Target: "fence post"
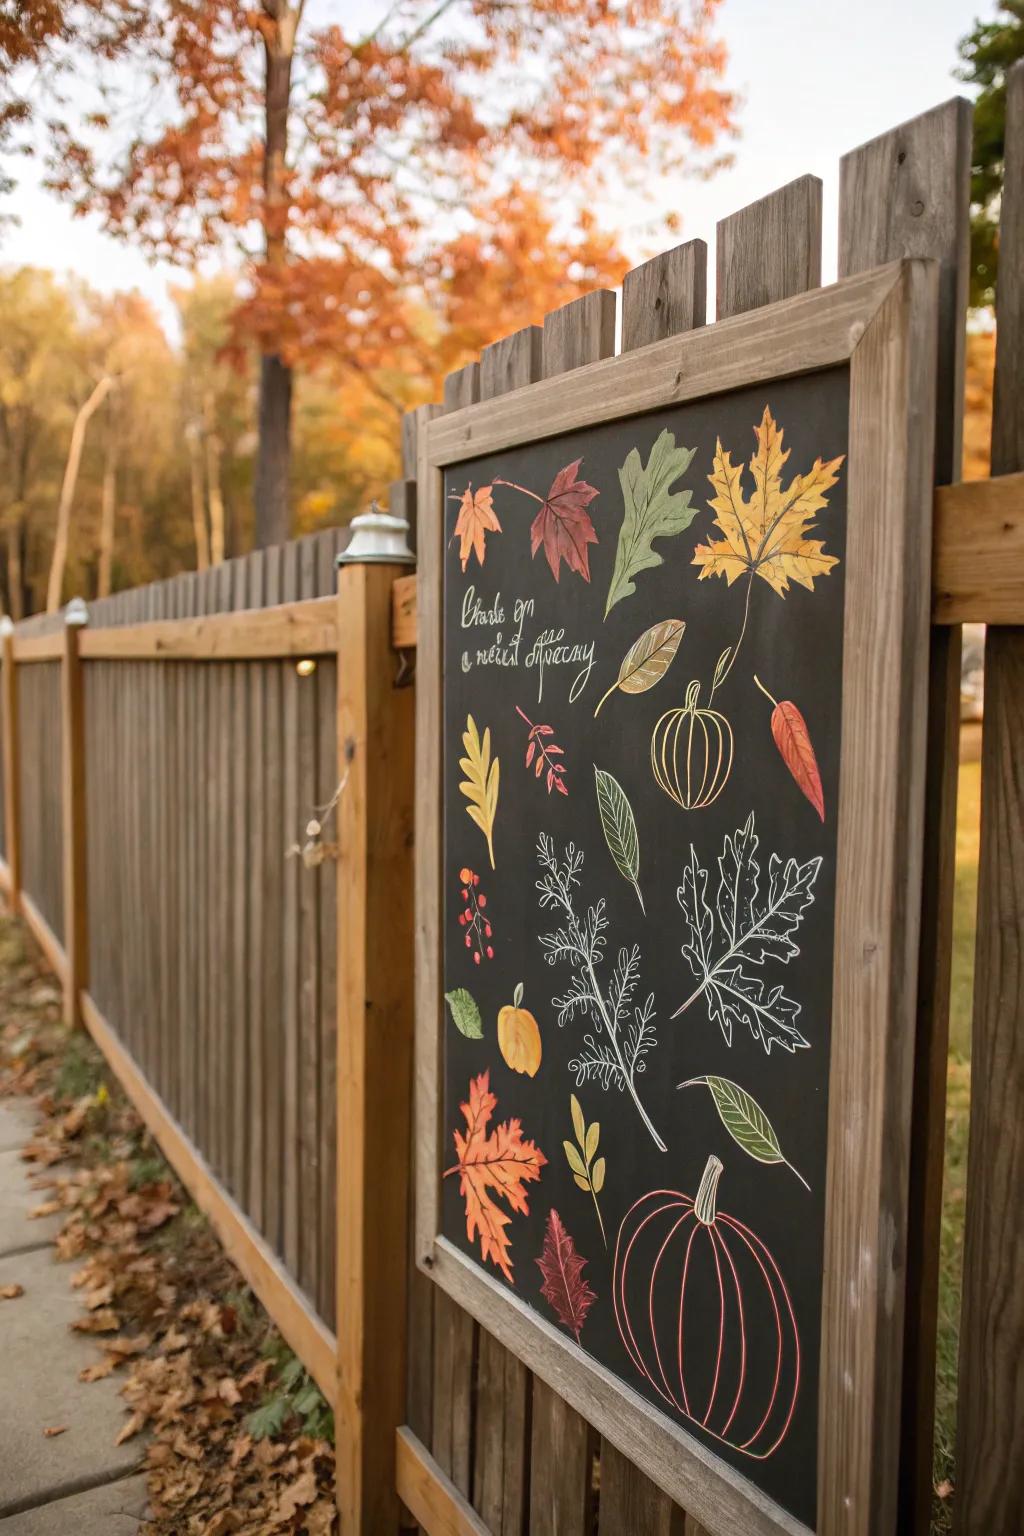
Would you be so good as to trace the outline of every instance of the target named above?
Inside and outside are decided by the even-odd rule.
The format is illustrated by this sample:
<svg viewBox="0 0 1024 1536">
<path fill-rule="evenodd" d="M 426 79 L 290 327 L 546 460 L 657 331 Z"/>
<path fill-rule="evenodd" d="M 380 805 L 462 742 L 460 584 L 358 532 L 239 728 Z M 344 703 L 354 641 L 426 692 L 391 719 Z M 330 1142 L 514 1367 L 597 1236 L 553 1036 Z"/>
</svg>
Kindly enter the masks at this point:
<svg viewBox="0 0 1024 1536">
<path fill-rule="evenodd" d="M 413 1036 L 412 903 L 413 690 L 396 687 L 397 659 L 391 647 L 392 584 L 410 565 L 403 520 L 369 512 L 355 521 L 353 541 L 338 563 L 338 906 L 337 1121 L 338 1125 L 337 1272 L 338 1385 L 336 1411 L 337 1501 L 341 1536 L 376 1536 L 398 1526 L 394 1463 L 395 1431 L 404 1418 L 408 1207 Z"/>
<path fill-rule="evenodd" d="M 19 911 L 21 882 L 20 833 L 20 770 L 19 763 L 17 666 L 14 654 L 14 625 L 7 615 L 0 619 L 0 716 L 2 720 L 2 749 L 3 755 L 5 850 L 9 881 L 9 901 L 13 912 Z"/>
<path fill-rule="evenodd" d="M 86 883 L 85 772 L 84 707 L 79 639 L 80 629 L 88 623 L 88 611 L 82 599 L 73 599 L 65 611 L 64 646 L 61 669 L 62 724 L 62 774 L 64 943 L 66 962 L 64 993 L 64 1020 L 69 1029 L 81 1024 L 81 994 L 88 986 L 88 932 Z"/>
</svg>

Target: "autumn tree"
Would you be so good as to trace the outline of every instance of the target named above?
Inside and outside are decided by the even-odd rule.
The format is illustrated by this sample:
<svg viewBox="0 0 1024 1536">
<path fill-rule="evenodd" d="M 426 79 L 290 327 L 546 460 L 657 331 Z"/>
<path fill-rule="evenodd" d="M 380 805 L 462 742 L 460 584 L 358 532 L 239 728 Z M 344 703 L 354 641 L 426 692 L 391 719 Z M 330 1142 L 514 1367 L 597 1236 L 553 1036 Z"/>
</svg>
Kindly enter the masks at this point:
<svg viewBox="0 0 1024 1536">
<path fill-rule="evenodd" d="M 500 6 L 488 0 L 396 0 L 361 27 L 312 19 L 300 0 L 151 0 L 106 0 L 100 17 L 82 17 L 78 47 L 87 50 L 104 98 L 90 116 L 57 107 L 51 113 L 51 184 L 79 210 L 99 212 L 108 229 L 160 256 L 184 263 L 211 251 L 241 251 L 251 285 L 235 329 L 259 350 L 259 444 L 255 486 L 256 542 L 262 544 L 287 536 L 293 369 L 327 361 L 380 396 L 396 358 L 423 359 L 422 307 L 436 314 L 441 337 L 485 339 L 538 316 L 595 282 L 616 282 L 625 266 L 618 245 L 598 235 L 590 209 L 615 202 L 624 186 L 678 169 L 711 170 L 720 138 L 730 129 L 734 101 L 720 84 L 726 55 L 713 30 L 720 0 L 531 0 Z M 493 259 L 501 266 L 500 283 L 487 269 Z"/>
<path fill-rule="evenodd" d="M 995 21 L 977 24 L 958 46 L 962 64 L 956 73 L 961 81 L 980 87 L 975 103 L 971 184 L 972 188 L 970 302 L 978 307 L 994 304 L 998 254 L 999 197 L 1003 178 L 1006 94 L 1006 73 L 1014 63 L 1024 57 L 1024 0 L 1000 0 Z"/>
</svg>

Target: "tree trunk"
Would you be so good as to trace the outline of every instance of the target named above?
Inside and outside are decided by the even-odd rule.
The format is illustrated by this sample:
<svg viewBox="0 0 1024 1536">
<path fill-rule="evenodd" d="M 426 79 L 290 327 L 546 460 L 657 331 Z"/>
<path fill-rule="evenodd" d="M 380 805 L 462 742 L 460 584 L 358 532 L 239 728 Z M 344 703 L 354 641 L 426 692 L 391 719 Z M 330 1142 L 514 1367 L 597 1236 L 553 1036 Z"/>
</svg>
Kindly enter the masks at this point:
<svg viewBox="0 0 1024 1536">
<path fill-rule="evenodd" d="M 117 467 L 117 446 L 112 432 L 108 438 L 101 493 L 101 515 L 99 535 L 99 554 L 97 596 L 102 599 L 110 595 L 112 583 L 112 569 L 115 534 Z"/>
<path fill-rule="evenodd" d="M 10 616 L 14 622 L 19 622 L 25 615 L 24 591 L 23 554 L 25 519 L 20 515 L 9 527 L 7 533 L 7 557 L 8 603 Z"/>
<path fill-rule="evenodd" d="M 210 548 L 206 521 L 203 480 L 203 469 L 199 439 L 199 429 L 197 423 L 189 422 L 184 430 L 190 457 L 190 486 L 193 526 L 196 549 L 196 570 L 207 571 L 210 563 Z"/>
<path fill-rule="evenodd" d="M 204 402 L 207 490 L 209 514 L 211 563 L 215 565 L 222 563 L 225 558 L 225 512 L 221 484 L 221 443 L 217 434 L 212 400 L 208 395 Z"/>
<path fill-rule="evenodd" d="M 291 525 L 289 495 L 292 373 L 278 356 L 263 355 L 260 366 L 259 412 L 259 446 L 255 485 L 255 514 L 254 545 L 259 548 L 287 541 Z"/>
<path fill-rule="evenodd" d="M 295 38 L 301 5 L 282 0 L 263 0 L 264 13 L 273 24 L 264 30 L 265 62 L 265 147 L 263 181 L 264 201 L 265 260 L 269 268 L 283 267 L 287 260 L 287 227 L 289 208 L 286 169 L 288 138 L 288 117 Z M 292 371 L 280 355 L 269 351 L 261 357 L 259 396 L 259 441 L 255 485 L 255 546 L 262 547 L 287 540 L 290 532 L 290 504 L 289 497 Z"/>
<path fill-rule="evenodd" d="M 67 557 L 71 512 L 88 422 L 114 385 L 114 377 L 108 374 L 100 380 L 78 412 L 74 424 L 58 507 L 56 532 L 47 593 L 47 613 L 54 613 L 59 609 Z"/>
</svg>

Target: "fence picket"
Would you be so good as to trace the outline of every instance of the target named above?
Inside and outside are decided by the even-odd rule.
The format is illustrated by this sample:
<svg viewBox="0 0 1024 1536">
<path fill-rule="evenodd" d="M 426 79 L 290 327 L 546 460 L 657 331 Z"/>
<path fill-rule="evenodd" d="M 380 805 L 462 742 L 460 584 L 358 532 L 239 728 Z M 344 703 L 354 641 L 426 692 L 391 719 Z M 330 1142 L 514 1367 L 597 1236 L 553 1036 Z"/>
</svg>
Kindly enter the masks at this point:
<svg viewBox="0 0 1024 1536">
<path fill-rule="evenodd" d="M 822 184 L 818 178 L 804 175 L 722 220 L 716 225 L 716 297 L 718 319 L 746 312 L 821 286 Z"/>
<path fill-rule="evenodd" d="M 1024 630 L 990 627 L 986 639 L 979 885 L 959 1388 L 956 1529 L 963 1536 L 1024 1529 L 1024 1466 L 1020 1452 L 1024 1429 L 1019 1374 L 1024 1342 L 1024 1297 L 1020 1282 L 1024 1234 L 1021 1199 L 1024 1176 L 1024 909 L 1024 785 L 1021 744 L 1024 739 Z M 1008 71 L 1004 175 L 1000 221 L 996 369 L 991 468 L 996 476 L 1024 469 L 1024 128 L 1024 64 Z"/>
<path fill-rule="evenodd" d="M 938 1250 L 942 1200 L 955 824 L 959 738 L 960 630 L 948 625 L 930 630 L 929 728 L 917 1036 L 909 1177 L 907 1288 L 914 1301 L 906 1310 L 899 1528 L 924 1534 L 930 1525 L 938 1283 Z M 959 475 L 962 415 L 971 114 L 968 103 L 955 99 L 846 154 L 840 167 L 839 264 L 841 277 L 904 256 L 930 256 L 940 261 L 940 326 L 936 432 L 936 482 L 949 483 Z"/>
</svg>

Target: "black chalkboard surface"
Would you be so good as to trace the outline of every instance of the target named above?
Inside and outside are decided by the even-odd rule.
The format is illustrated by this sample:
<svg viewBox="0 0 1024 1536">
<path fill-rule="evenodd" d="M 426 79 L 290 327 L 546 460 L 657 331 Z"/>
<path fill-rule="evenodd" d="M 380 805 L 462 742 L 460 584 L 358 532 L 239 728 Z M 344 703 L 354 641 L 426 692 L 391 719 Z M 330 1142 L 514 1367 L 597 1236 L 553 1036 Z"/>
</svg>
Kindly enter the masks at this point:
<svg viewBox="0 0 1024 1536">
<path fill-rule="evenodd" d="M 444 1235 L 484 1270 L 810 1527 L 816 1520 L 817 1413 L 842 673 L 849 371 L 839 368 L 580 431 L 445 470 L 444 683 Z"/>
</svg>

